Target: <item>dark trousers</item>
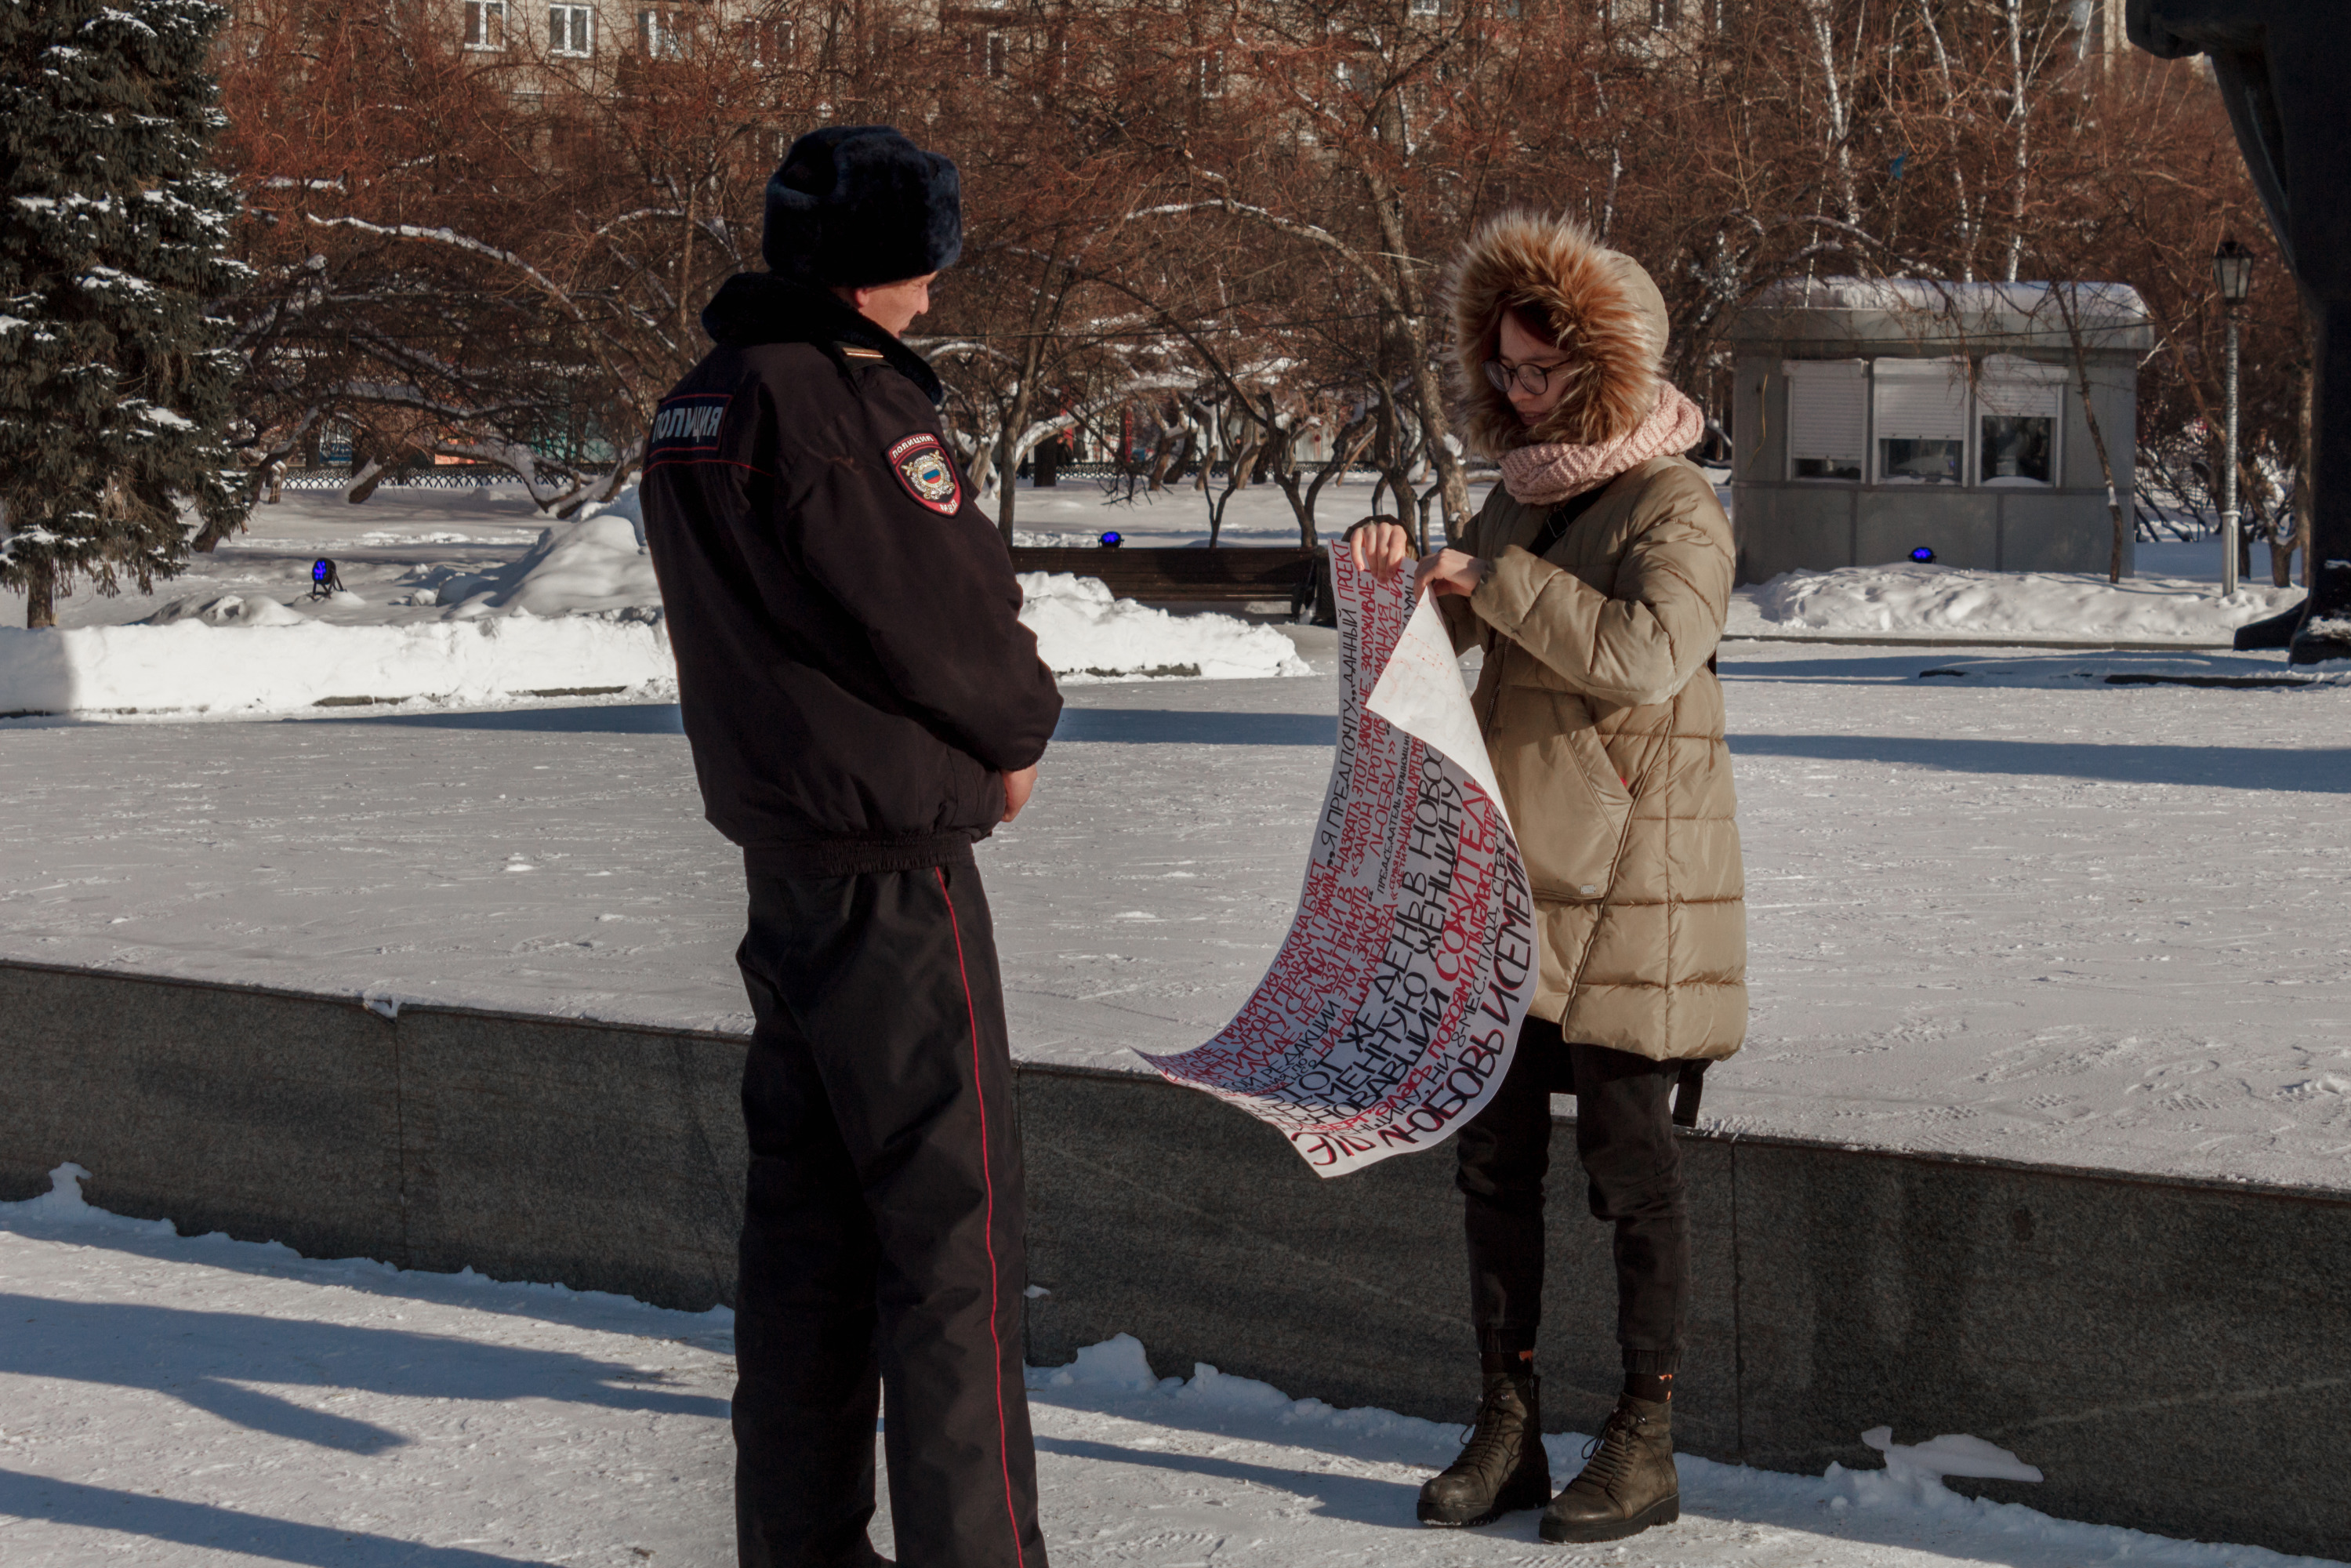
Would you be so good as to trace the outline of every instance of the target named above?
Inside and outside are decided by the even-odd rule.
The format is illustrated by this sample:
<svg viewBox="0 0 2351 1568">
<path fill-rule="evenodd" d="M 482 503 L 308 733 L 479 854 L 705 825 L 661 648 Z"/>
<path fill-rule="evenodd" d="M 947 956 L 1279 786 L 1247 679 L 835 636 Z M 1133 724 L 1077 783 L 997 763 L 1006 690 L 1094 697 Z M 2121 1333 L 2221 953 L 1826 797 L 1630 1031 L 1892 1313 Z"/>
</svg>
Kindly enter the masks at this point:
<svg viewBox="0 0 2351 1568">
<path fill-rule="evenodd" d="M 739 1560 L 747 1568 L 862 1568 L 877 1561 L 866 1533 L 874 1509 L 876 1406 L 886 1404 L 885 1448 L 898 1563 L 916 1568 L 1044 1568 L 1020 1343 L 1025 1273 L 1022 1174 L 999 979 L 990 920 L 976 869 L 966 865 L 818 879 L 752 879 L 749 929 L 737 956 L 757 1020 L 742 1091 L 751 1159 L 737 1307 L 737 1384 L 734 1404 Z"/>
<path fill-rule="evenodd" d="M 1562 1040 L 1557 1025 L 1530 1017 L 1521 1030 L 1513 1062 L 1494 1098 L 1458 1135 L 1458 1187 L 1464 1194 L 1472 1314 L 1481 1354 L 1513 1354 L 1534 1349 L 1541 1317 L 1544 1261 L 1543 1185 L 1550 1161 L 1550 1093 L 1572 1092 L 1577 1096 L 1576 1149 L 1587 1176 L 1590 1212 L 1614 1226 L 1614 1252 L 1618 1300 L 1617 1336 L 1627 1373 L 1662 1374 L 1677 1372 L 1685 1343 L 1690 1265 L 1687 1198 L 1671 1117 L 1671 1093 L 1679 1065 Z"/>
</svg>

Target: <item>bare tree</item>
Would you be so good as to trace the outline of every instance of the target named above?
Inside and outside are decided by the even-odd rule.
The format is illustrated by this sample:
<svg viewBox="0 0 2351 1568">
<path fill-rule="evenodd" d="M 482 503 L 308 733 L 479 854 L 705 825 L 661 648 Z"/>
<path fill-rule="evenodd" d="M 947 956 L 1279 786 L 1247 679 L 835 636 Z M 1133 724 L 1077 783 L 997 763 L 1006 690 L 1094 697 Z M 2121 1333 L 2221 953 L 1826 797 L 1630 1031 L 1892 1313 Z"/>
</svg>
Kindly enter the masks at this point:
<svg viewBox="0 0 2351 1568">
<path fill-rule="evenodd" d="M 2260 242 L 2252 197 L 2209 86 L 2189 64 L 2089 59 L 2073 8 L 2043 0 L 1820 0 L 1741 8 L 1733 26 L 1699 13 L 1499 0 L 1100 7 L 1081 14 L 1033 3 L 946 13 L 920 30 L 845 0 L 731 0 L 588 57 L 552 54 L 539 38 L 469 50 L 451 0 L 334 12 L 287 0 L 252 0 L 222 58 L 229 154 L 248 197 L 239 239 L 253 283 L 225 306 L 256 391 L 240 439 L 256 486 L 344 430 L 359 450 L 352 496 L 402 464 L 444 459 L 507 469 L 559 516 L 626 481 L 652 402 L 705 348 L 697 314 L 726 276 L 757 265 L 762 183 L 793 134 L 827 120 L 894 120 L 956 157 L 967 178 L 967 248 L 917 340 L 950 385 L 950 433 L 1009 538 L 1019 501 L 1012 477 L 1039 441 L 1141 414 L 1153 488 L 1189 476 L 1220 538 L 1232 498 L 1261 476 L 1280 486 L 1311 544 L 1317 500 L 1348 461 L 1372 464 L 1395 513 L 1429 534 L 1466 521 L 1471 480 L 1455 433 L 1443 267 L 1477 220 L 1519 205 L 1578 214 L 1651 271 L 1672 319 L 1668 373 L 1727 427 L 1722 333 L 1761 288 L 1807 277 L 2127 281 L 2147 300 L 2163 350 L 2141 372 L 2141 430 L 2103 435 L 2159 445 L 2216 425 L 2218 319 L 2205 263 L 2221 231 Z M 2246 495 L 2299 462 L 2302 329 L 2283 286 L 2258 290 L 2247 320 Z M 1316 415 L 1339 436 L 1311 477 L 1298 442 Z"/>
</svg>

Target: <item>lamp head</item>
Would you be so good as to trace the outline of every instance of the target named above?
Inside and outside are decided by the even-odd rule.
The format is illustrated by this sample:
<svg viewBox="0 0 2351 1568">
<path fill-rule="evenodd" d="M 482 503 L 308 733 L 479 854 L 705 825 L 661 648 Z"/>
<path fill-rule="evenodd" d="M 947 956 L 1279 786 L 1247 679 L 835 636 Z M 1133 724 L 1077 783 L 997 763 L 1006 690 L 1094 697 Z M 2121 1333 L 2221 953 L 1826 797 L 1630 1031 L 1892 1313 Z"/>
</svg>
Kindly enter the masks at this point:
<svg viewBox="0 0 2351 1568">
<path fill-rule="evenodd" d="M 2231 235 L 2224 239 L 2214 254 L 2213 267 L 2216 287 L 2226 304 L 2231 307 L 2242 305 L 2249 297 L 2254 256 Z"/>
</svg>

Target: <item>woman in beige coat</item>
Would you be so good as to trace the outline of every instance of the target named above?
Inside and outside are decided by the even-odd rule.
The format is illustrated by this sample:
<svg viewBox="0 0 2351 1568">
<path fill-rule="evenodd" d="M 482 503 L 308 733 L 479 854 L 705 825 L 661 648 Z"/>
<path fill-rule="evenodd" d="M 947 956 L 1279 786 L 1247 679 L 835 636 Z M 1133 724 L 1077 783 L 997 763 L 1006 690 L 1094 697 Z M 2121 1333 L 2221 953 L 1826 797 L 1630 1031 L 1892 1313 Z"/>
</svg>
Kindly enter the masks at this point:
<svg viewBox="0 0 2351 1568">
<path fill-rule="evenodd" d="M 1542 946 L 1538 991 L 1504 1084 L 1457 1140 L 1485 1397 L 1461 1458 L 1423 1488 L 1419 1517 L 1434 1525 L 1479 1524 L 1512 1509 L 1541 1507 L 1546 1541 L 1614 1541 L 1679 1517 L 1670 1440 L 1671 1386 L 1684 1349 L 1689 1266 L 1688 1219 L 1671 1113 L 1676 1082 L 1693 1110 L 1698 1066 L 1737 1051 L 1745 1031 L 1743 886 L 1720 687 L 1712 668 L 1734 574 L 1731 529 L 1708 482 L 1683 455 L 1704 433 L 1698 410 L 1659 375 L 1668 321 L 1656 286 L 1631 258 L 1599 246 L 1576 223 L 1519 213 L 1486 223 L 1458 260 L 1451 295 L 1468 443 L 1501 465 L 1502 479 L 1459 542 L 1418 562 L 1417 586 L 1437 596 L 1458 648 L 1484 650 L 1474 702 L 1531 880 Z M 1578 1095 L 1577 1144 L 1595 1217 L 1614 1223 L 1624 1391 L 1583 1472 L 1552 1499 L 1532 1362 L 1540 1314 L 1552 1092 Z M 1369 519 L 1351 535 L 1356 560 L 1384 576 L 1401 567 L 1409 545 L 1396 524 Z"/>
</svg>

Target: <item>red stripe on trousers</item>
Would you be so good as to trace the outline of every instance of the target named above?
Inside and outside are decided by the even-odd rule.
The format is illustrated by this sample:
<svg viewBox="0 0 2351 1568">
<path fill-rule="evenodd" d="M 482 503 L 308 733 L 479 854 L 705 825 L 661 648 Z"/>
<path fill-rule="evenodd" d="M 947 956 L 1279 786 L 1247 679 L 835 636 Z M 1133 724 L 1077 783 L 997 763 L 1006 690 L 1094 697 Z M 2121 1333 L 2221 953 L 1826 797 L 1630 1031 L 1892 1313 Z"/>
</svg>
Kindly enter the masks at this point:
<svg viewBox="0 0 2351 1568">
<path fill-rule="evenodd" d="M 1026 1566 L 1008 1468 L 1008 1441 L 1004 1413 L 1001 1341 L 997 1322 L 1000 1312 L 1000 1276 L 993 1246 L 994 1200 L 985 1095 L 980 1084 L 981 1050 L 975 1003 L 972 997 L 959 925 L 943 868 L 934 868 L 949 915 L 970 1028 L 975 1092 L 979 1106 L 984 1188 L 986 1196 L 984 1240 L 990 1269 L 990 1335 L 995 1353 L 994 1366 L 995 1394 L 999 1432 L 999 1455 L 1003 1471 L 1008 1522 L 1012 1531 L 1017 1562 Z"/>
</svg>

